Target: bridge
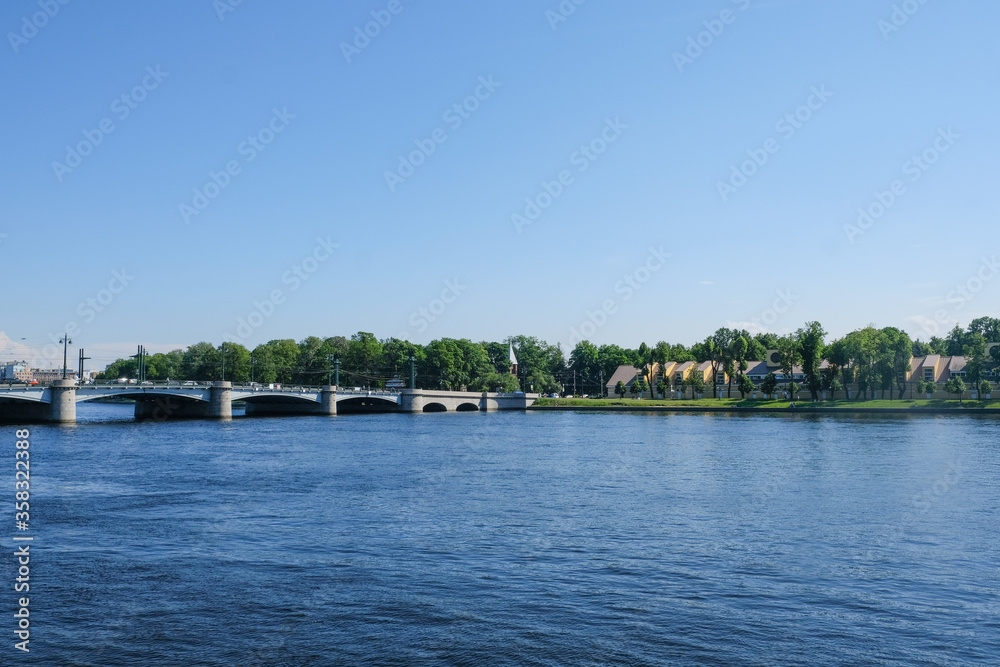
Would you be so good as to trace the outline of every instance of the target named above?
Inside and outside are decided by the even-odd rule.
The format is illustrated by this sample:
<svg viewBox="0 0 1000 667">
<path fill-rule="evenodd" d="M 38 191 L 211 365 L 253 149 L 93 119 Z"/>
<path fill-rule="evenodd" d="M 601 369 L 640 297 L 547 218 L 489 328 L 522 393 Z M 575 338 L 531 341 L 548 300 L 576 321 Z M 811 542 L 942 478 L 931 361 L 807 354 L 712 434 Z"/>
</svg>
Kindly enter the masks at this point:
<svg viewBox="0 0 1000 667">
<path fill-rule="evenodd" d="M 289 415 L 336 415 L 340 412 L 481 412 L 503 410 L 524 410 L 538 398 L 538 394 L 446 391 L 405 389 L 399 391 L 347 389 L 330 385 L 319 387 L 289 387 L 235 386 L 229 382 L 202 383 L 198 384 L 78 385 L 74 381 L 60 380 L 46 386 L 0 387 L 0 422 L 45 422 L 72 423 L 76 421 L 76 405 L 81 402 L 112 398 L 121 398 L 135 401 L 135 418 L 159 420 L 179 418 L 228 419 L 232 417 L 232 403 L 241 401 L 246 407 L 246 416 Z"/>
</svg>

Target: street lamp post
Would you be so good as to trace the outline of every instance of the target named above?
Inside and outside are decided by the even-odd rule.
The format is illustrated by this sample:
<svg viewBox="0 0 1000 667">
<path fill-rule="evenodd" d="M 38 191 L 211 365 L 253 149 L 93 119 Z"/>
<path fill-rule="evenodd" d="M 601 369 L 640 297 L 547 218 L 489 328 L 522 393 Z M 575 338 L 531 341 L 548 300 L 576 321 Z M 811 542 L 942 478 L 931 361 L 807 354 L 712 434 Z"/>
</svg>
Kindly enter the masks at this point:
<svg viewBox="0 0 1000 667">
<path fill-rule="evenodd" d="M 64 360 L 62 372 L 62 379 L 66 380 L 67 374 L 67 348 L 68 344 L 72 342 L 68 337 L 68 334 L 63 333 L 65 334 L 59 342 L 64 343 Z"/>
</svg>

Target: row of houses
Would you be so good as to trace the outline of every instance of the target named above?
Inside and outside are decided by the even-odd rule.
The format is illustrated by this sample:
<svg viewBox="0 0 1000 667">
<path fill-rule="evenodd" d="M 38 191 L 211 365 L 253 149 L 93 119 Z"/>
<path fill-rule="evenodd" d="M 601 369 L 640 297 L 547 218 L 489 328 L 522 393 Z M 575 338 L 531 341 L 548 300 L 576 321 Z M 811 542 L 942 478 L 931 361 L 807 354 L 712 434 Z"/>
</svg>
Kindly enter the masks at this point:
<svg viewBox="0 0 1000 667">
<path fill-rule="evenodd" d="M 694 374 L 700 375 L 708 388 L 714 384 L 724 388 L 729 386 L 731 377 L 720 368 L 713 379 L 711 362 L 686 361 L 680 362 L 653 363 L 651 389 L 643 392 L 642 397 L 670 398 L 683 398 L 687 390 L 684 383 Z M 968 357 L 930 355 L 911 358 L 909 371 L 905 379 L 907 393 L 916 394 L 917 382 L 928 381 L 937 384 L 937 389 L 933 394 L 933 398 L 945 398 L 949 396 L 943 389 L 943 384 L 953 377 L 967 378 Z M 783 393 L 790 379 L 781 371 L 778 351 L 767 351 L 767 361 L 749 361 L 746 374 L 758 389 L 768 375 L 774 373 Z M 640 379 L 640 369 L 630 365 L 620 365 L 606 385 L 607 395 L 613 395 L 619 382 L 623 383 L 629 394 L 634 383 Z M 799 391 L 809 393 L 804 385 L 805 377 L 802 367 L 794 366 L 791 380 L 801 386 Z M 983 373 L 984 378 L 995 384 L 1000 380 L 1000 370 L 995 367 Z M 661 379 L 670 387 L 667 395 L 662 396 L 655 390 Z M 847 392 L 842 389 L 829 398 L 847 398 Z M 648 365 L 642 369 L 642 378 L 649 381 Z M 847 388 L 853 398 L 858 390 L 857 384 Z M 830 363 L 824 359 L 820 366 L 821 372 L 830 367 Z M 733 391 L 737 392 L 736 385 L 737 378 L 732 377 Z M 996 343 L 990 343 L 988 351 L 1000 346 Z M 822 392 L 825 399 L 829 392 Z"/>
</svg>

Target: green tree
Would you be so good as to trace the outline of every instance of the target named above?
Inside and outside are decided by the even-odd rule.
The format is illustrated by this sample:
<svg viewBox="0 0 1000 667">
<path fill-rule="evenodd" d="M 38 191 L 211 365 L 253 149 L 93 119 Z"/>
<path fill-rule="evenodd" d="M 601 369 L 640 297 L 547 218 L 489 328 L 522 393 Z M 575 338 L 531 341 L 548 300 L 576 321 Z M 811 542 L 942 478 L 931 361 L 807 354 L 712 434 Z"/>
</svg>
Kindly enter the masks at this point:
<svg viewBox="0 0 1000 667">
<path fill-rule="evenodd" d="M 671 346 L 667 343 L 663 341 L 660 341 L 654 346 L 652 359 L 655 363 L 664 364 L 672 359 L 671 354 Z"/>
<path fill-rule="evenodd" d="M 778 338 L 777 334 L 766 332 L 762 332 L 754 336 L 754 339 L 762 350 L 768 350 L 777 349 L 778 345 Z M 763 355 L 758 359 L 763 360 Z"/>
<path fill-rule="evenodd" d="M 529 385 L 533 383 L 537 390 L 548 393 L 560 390 L 560 384 L 555 377 L 564 375 L 566 367 L 564 353 L 559 345 L 551 345 L 544 341 L 534 337 L 520 335 L 510 337 L 504 342 L 508 345 L 513 345 L 519 362 L 519 371 Z"/>
<path fill-rule="evenodd" d="M 656 388 L 661 398 L 666 398 L 670 390 L 670 386 L 666 379 L 660 379 L 657 384 Z"/>
<path fill-rule="evenodd" d="M 702 372 L 695 367 L 691 369 L 690 373 L 687 378 L 683 381 L 683 384 L 690 388 L 694 398 L 694 394 L 702 394 L 706 391 L 707 386 L 704 380 Z"/>
<path fill-rule="evenodd" d="M 348 345 L 345 363 L 354 382 L 361 386 L 377 386 L 381 369 L 380 365 L 383 353 L 382 346 L 374 334 L 367 332 L 356 332 L 351 338 Z"/>
<path fill-rule="evenodd" d="M 761 390 L 767 395 L 774 395 L 777 389 L 778 383 L 776 375 L 772 372 L 767 374 L 761 385 Z"/>
<path fill-rule="evenodd" d="M 517 378 L 508 372 L 504 373 L 489 372 L 475 383 L 475 391 L 493 391 L 505 393 L 512 393 L 517 392 L 520 388 Z"/>
<path fill-rule="evenodd" d="M 646 384 L 644 380 L 640 379 L 632 383 L 630 390 L 633 396 L 640 396 L 646 389 Z"/>
<path fill-rule="evenodd" d="M 972 332 L 967 337 L 963 353 L 967 358 L 966 373 L 973 387 L 977 386 L 982 380 L 988 364 L 987 347 L 987 342 L 984 336 L 977 332 Z"/>
<path fill-rule="evenodd" d="M 218 353 L 216 349 L 210 342 L 200 342 L 190 346 L 185 350 L 181 364 L 181 371 L 184 377 L 189 380 L 204 381 L 216 380 L 219 378 L 214 374 Z"/>
<path fill-rule="evenodd" d="M 991 343 L 1000 342 L 1000 319 L 986 316 L 972 320 L 967 329 L 967 334 L 978 334 L 982 336 L 985 341 Z"/>
<path fill-rule="evenodd" d="M 820 375 L 820 365 L 823 359 L 825 331 L 820 323 L 812 320 L 796 332 L 797 344 L 802 361 L 802 366 L 806 384 L 813 401 L 819 400 L 819 391 L 822 386 L 822 379 Z"/>
<path fill-rule="evenodd" d="M 966 345 L 970 342 L 967 333 L 956 324 L 946 337 L 946 354 L 950 356 L 959 356 L 963 355 Z"/>
<path fill-rule="evenodd" d="M 928 344 L 931 349 L 931 354 L 934 354 L 944 356 L 948 355 L 948 342 L 944 339 L 936 336 L 932 336 Z"/>
<path fill-rule="evenodd" d="M 913 343 L 911 352 L 913 357 L 920 358 L 935 354 L 930 344 L 916 339 Z"/>
<path fill-rule="evenodd" d="M 217 368 L 213 367 L 212 372 L 214 376 L 236 383 L 247 383 L 250 378 L 250 351 L 240 344 L 231 342 L 224 342 L 216 350 L 215 360 L 219 363 Z"/>
<path fill-rule="evenodd" d="M 598 347 L 587 341 L 580 341 L 570 354 L 568 371 L 576 373 L 578 379 L 587 381 L 595 385 L 600 385 L 601 366 L 600 361 L 600 353 Z M 602 393 L 602 387 L 598 386 L 598 394 Z"/>
<path fill-rule="evenodd" d="M 640 345 L 635 355 L 636 363 L 634 364 L 638 371 L 640 379 L 651 385 L 654 381 L 652 376 L 653 370 L 653 364 L 655 357 L 655 348 L 651 348 L 643 341 Z"/>
<path fill-rule="evenodd" d="M 481 342 L 480 344 L 486 353 L 490 363 L 498 374 L 510 374 L 512 368 L 509 355 L 510 350 L 507 344 L 500 342 Z"/>
<path fill-rule="evenodd" d="M 293 339 L 277 339 L 269 341 L 266 345 L 270 353 L 270 360 L 274 373 L 274 382 L 286 384 L 292 384 L 295 380 L 295 376 L 298 366 L 299 346 Z"/>
<path fill-rule="evenodd" d="M 718 398 L 718 374 L 721 368 L 724 368 L 731 353 L 733 342 L 738 334 L 731 329 L 723 327 L 718 329 L 703 342 L 703 349 L 706 356 L 705 361 L 711 362 L 712 374 L 712 390 L 713 398 Z"/>
<path fill-rule="evenodd" d="M 881 349 L 884 356 L 882 363 L 887 370 L 887 381 L 896 383 L 898 390 L 897 400 L 902 400 L 905 395 L 907 378 L 912 369 L 911 365 L 913 342 L 907 333 L 894 327 L 885 327 L 880 331 L 881 337 Z"/>
<path fill-rule="evenodd" d="M 599 346 L 598 353 L 599 366 L 604 378 L 611 378 L 614 373 L 620 365 L 630 364 L 631 361 L 627 352 L 617 345 L 609 344 Z"/>
<path fill-rule="evenodd" d="M 991 395 L 993 387 L 991 383 L 987 380 L 983 380 L 979 386 L 980 397 L 978 398 L 983 401 L 987 396 Z"/>
<path fill-rule="evenodd" d="M 252 380 L 260 383 L 267 384 L 276 382 L 277 375 L 271 347 L 265 344 L 259 344 L 251 353 L 251 372 Z"/>
<path fill-rule="evenodd" d="M 627 392 L 627 390 L 623 381 L 619 380 L 615 387 L 615 392 L 622 400 Z"/>
<path fill-rule="evenodd" d="M 854 379 L 858 385 L 860 395 L 865 398 L 869 392 L 871 398 L 875 398 L 875 391 L 882 383 L 879 366 L 880 359 L 883 352 L 882 339 L 882 334 L 871 325 L 862 329 L 849 333 L 844 339 L 845 352 L 849 359 L 854 372 Z"/>
<path fill-rule="evenodd" d="M 753 381 L 746 375 L 744 374 L 740 376 L 738 388 L 742 398 L 745 399 L 747 395 L 755 390 L 756 388 Z"/>
<path fill-rule="evenodd" d="M 966 386 L 961 377 L 956 376 L 951 378 L 945 383 L 944 388 L 946 392 L 958 395 L 961 405 L 962 403 L 963 395 L 966 390 Z"/>
<path fill-rule="evenodd" d="M 794 398 L 795 393 L 794 372 L 794 367 L 802 362 L 801 345 L 794 335 L 789 334 L 778 339 L 778 343 L 777 348 L 779 356 L 779 366 L 784 376 L 790 396 Z"/>
<path fill-rule="evenodd" d="M 727 364 L 725 369 L 728 379 L 728 384 L 727 397 L 731 398 L 732 387 L 735 373 L 737 379 L 737 387 L 745 398 L 745 393 L 742 388 L 744 386 L 743 382 L 744 374 L 748 368 L 747 353 L 750 347 L 747 337 L 741 333 L 741 334 L 733 340 L 730 353 L 727 357 Z"/>
<path fill-rule="evenodd" d="M 846 398 L 850 401 L 850 385 L 854 378 L 854 369 L 851 365 L 851 359 L 848 340 L 844 339 L 839 339 L 830 344 L 827 348 L 826 353 L 827 359 L 829 363 L 828 371 L 832 377 L 828 382 L 832 391 L 832 386 L 833 380 L 839 372 L 841 377 L 840 382 L 845 391 Z"/>
<path fill-rule="evenodd" d="M 118 359 L 106 367 L 104 371 L 95 376 L 97 381 L 114 381 L 120 378 L 126 378 L 135 379 L 137 376 L 137 361 L 133 359 Z"/>
</svg>

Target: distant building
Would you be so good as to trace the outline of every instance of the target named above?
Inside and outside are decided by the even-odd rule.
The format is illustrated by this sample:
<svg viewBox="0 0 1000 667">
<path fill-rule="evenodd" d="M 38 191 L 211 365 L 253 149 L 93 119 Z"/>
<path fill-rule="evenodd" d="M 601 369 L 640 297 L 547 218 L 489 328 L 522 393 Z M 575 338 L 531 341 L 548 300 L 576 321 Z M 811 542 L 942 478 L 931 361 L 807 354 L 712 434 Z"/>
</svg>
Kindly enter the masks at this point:
<svg viewBox="0 0 1000 667">
<path fill-rule="evenodd" d="M 7 382 L 12 382 L 16 381 L 23 382 L 29 382 L 33 379 L 31 370 L 28 367 L 26 361 L 13 361 L 0 366 L 0 381 Z"/>
<path fill-rule="evenodd" d="M 43 384 L 49 383 L 63 379 L 63 369 L 40 369 L 32 371 L 33 379 Z M 77 372 L 67 369 L 66 375 L 66 379 L 74 381 L 77 377 Z"/>
<path fill-rule="evenodd" d="M 608 381 L 606 387 L 608 396 L 615 396 L 615 389 L 619 381 L 623 383 L 626 389 L 630 389 L 632 385 L 638 378 L 639 369 L 631 365 L 620 365 L 616 370 Z"/>
</svg>

